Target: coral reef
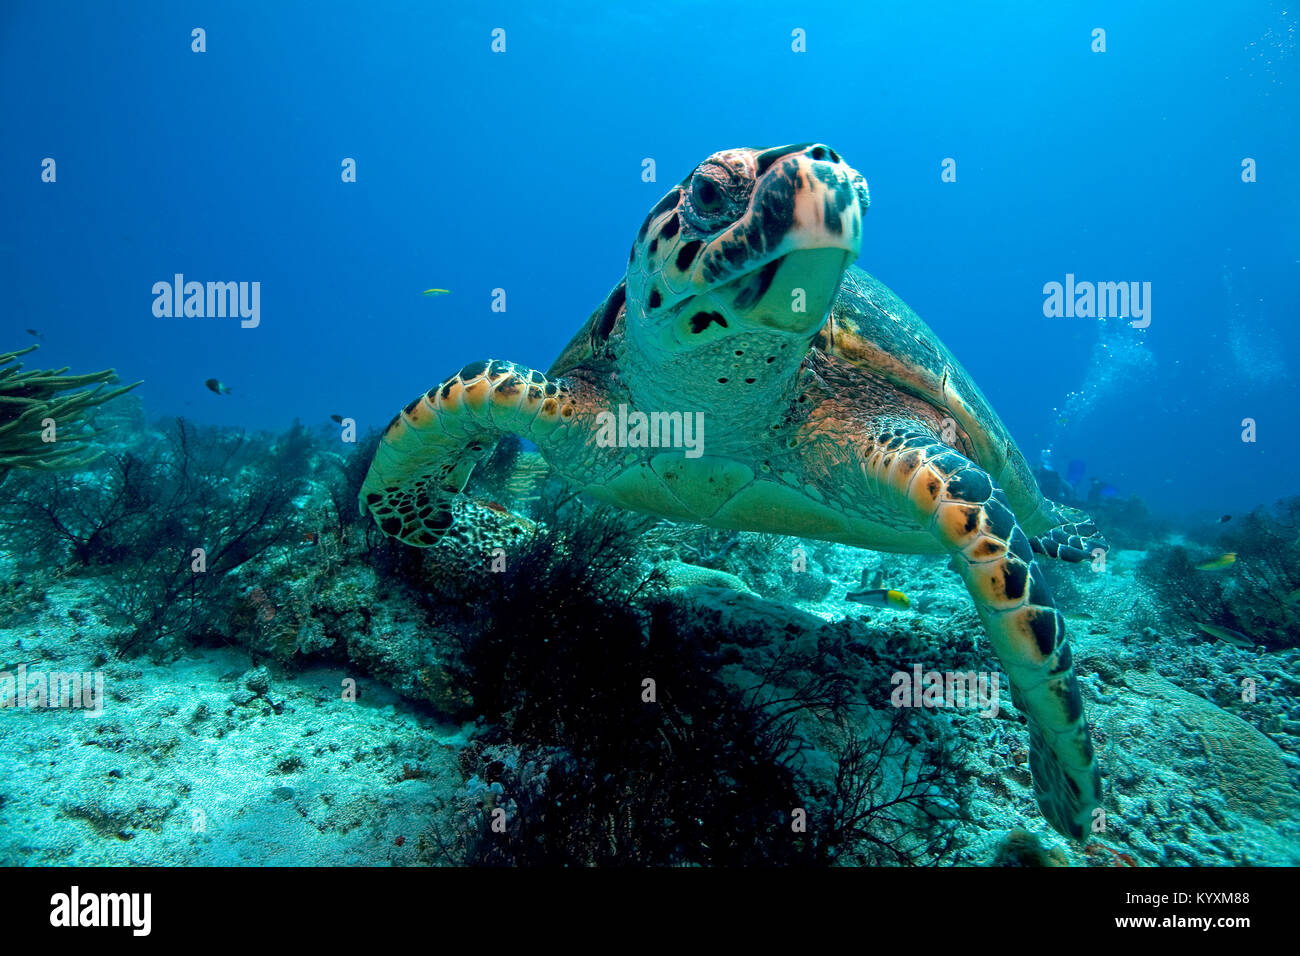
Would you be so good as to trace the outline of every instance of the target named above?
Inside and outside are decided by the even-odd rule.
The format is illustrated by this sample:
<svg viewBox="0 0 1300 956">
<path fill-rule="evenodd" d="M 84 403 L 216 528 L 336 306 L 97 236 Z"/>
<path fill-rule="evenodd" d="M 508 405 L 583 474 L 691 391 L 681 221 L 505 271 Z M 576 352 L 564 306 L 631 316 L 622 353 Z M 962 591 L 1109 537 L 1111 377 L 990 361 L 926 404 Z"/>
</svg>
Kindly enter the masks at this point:
<svg viewBox="0 0 1300 956">
<path fill-rule="evenodd" d="M 1018 827 L 1009 831 L 998 846 L 992 865 L 998 867 L 1053 867 L 1068 866 L 1068 860 L 1058 847 L 1049 849 L 1043 846 L 1037 834 Z"/>
<path fill-rule="evenodd" d="M 1164 619 L 1178 623 L 1195 632 L 1202 623 L 1223 628 L 1240 635 L 1242 640 L 1272 649 L 1300 646 L 1300 604 L 1295 593 L 1300 586 L 1300 496 L 1281 500 L 1271 509 L 1259 508 L 1219 532 L 1214 539 L 1198 546 L 1195 553 L 1185 546 L 1173 545 L 1152 550 L 1139 568 L 1139 580 L 1159 596 L 1159 603 L 1168 609 Z M 1220 553 L 1234 553 L 1235 561 L 1223 571 L 1199 571 L 1195 565 Z"/>
<path fill-rule="evenodd" d="M 118 381 L 112 369 L 80 375 L 67 375 L 68 369 L 23 371 L 15 360 L 39 348 L 34 344 L 24 349 L 0 354 L 0 483 L 12 469 L 51 469 L 84 467 L 98 456 L 86 448 L 95 431 L 84 420 L 88 411 L 135 388 L 139 382 L 106 391 L 104 386 Z"/>
<path fill-rule="evenodd" d="M 960 583 L 942 563 L 778 536 L 707 531 L 594 506 L 550 479 L 519 443 L 500 446 L 470 484 L 487 532 L 510 527 L 507 548 L 478 533 L 427 551 L 399 546 L 356 518 L 355 496 L 379 432 L 342 447 L 297 425 L 279 438 L 175 422 L 149 430 L 121 398 L 94 415 L 132 421 L 131 439 L 72 469 L 11 474 L 0 526 L 0 646 L 10 647 L 4 667 L 79 659 L 109 676 L 107 721 L 65 720 L 57 737 L 78 768 L 36 843 L 0 842 L 6 862 L 383 862 L 468 865 L 1146 865 L 1164 863 L 1297 862 L 1300 693 L 1289 603 L 1296 503 L 1289 501 L 1191 543 L 1148 539 L 1149 552 L 1113 549 L 1103 570 L 1049 565 L 1045 570 L 1067 616 L 1108 787 L 1106 841 L 1087 851 L 1046 838 L 1032 794 L 1022 719 L 1002 687 L 996 713 L 891 706 L 890 678 L 919 664 L 969 673 L 990 666 L 981 626 Z M 0 811 L 0 827 L 36 828 L 43 789 L 17 757 Z M 913 598 L 905 613 L 846 602 L 864 570 Z M 9 711 L 0 711 L 0 737 L 19 756 L 35 747 Z M 1249 633 L 1251 647 L 1193 636 L 1196 621 Z M 206 780 L 212 770 L 237 778 L 229 747 L 248 749 L 254 779 Z M 220 840 L 175 825 L 198 811 L 221 826 Z M 1197 572 L 1194 563 L 1226 549 L 1239 555 L 1229 571 Z"/>
<path fill-rule="evenodd" d="M 14 497 L 0 518 L 24 562 L 110 566 L 111 574 L 99 583 L 123 627 L 122 650 L 174 653 L 182 642 L 200 640 L 217 629 L 218 617 L 236 593 L 235 570 L 293 538 L 297 515 L 292 503 L 305 486 L 309 440 L 299 425 L 273 441 L 249 439 L 245 434 L 198 428 L 179 418 L 160 442 L 111 453 L 92 470 L 27 473 L 9 489 Z"/>
</svg>

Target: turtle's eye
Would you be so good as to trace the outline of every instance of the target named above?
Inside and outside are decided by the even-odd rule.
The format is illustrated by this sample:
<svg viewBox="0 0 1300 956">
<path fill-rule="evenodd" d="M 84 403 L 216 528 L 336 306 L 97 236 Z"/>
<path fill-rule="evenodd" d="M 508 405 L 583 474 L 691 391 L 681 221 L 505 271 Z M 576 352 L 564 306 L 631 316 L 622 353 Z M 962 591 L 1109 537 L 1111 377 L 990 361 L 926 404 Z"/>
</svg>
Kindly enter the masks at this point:
<svg viewBox="0 0 1300 956">
<path fill-rule="evenodd" d="M 696 211 L 706 216 L 718 214 L 724 205 L 724 196 L 717 184 L 707 176 L 698 175 L 693 179 L 691 196 L 693 205 Z"/>
<path fill-rule="evenodd" d="M 743 209 L 752 186 L 752 179 L 748 180 L 729 167 L 718 163 L 708 162 L 697 168 L 685 184 L 687 195 L 683 210 L 687 222 L 701 232 L 711 233 L 732 222 Z"/>
</svg>

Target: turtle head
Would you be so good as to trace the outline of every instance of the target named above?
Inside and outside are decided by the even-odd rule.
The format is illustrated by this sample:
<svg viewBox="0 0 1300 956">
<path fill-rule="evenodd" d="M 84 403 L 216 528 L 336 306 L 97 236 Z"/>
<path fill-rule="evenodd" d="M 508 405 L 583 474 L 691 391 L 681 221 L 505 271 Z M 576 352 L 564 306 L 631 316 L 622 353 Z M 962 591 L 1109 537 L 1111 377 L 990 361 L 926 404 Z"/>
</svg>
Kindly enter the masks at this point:
<svg viewBox="0 0 1300 956">
<path fill-rule="evenodd" d="M 765 149 L 740 148 L 714 153 L 662 199 L 645 218 L 632 249 L 626 278 L 628 331 L 644 345 L 678 353 L 739 334 L 760 332 L 806 337 L 820 330 L 846 268 L 858 257 L 869 192 L 864 178 L 824 144 L 802 144 Z"/>
</svg>

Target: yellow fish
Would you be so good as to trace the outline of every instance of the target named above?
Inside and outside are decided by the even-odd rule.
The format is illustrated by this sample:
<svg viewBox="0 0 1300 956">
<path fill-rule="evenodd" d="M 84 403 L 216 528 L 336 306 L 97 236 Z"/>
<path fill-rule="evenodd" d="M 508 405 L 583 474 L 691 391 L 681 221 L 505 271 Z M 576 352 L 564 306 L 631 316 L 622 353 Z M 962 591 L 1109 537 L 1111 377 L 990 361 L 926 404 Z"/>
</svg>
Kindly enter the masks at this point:
<svg viewBox="0 0 1300 956">
<path fill-rule="evenodd" d="M 421 295 L 449 294 L 450 290 L 438 288 L 431 288 L 423 291 Z"/>
<path fill-rule="evenodd" d="M 891 608 L 897 610 L 908 610 L 911 605 L 909 598 L 901 591 L 889 589 L 867 589 L 848 593 L 845 599 L 858 603 Z"/>
<path fill-rule="evenodd" d="M 1203 571 L 1211 571 L 1220 570 L 1228 567 L 1235 563 L 1237 555 L 1233 551 L 1222 555 L 1216 558 L 1205 561 L 1195 565 L 1195 569 Z"/>
<path fill-rule="evenodd" d="M 861 585 L 859 589 L 846 594 L 846 600 L 871 605 L 891 608 L 897 610 L 905 610 L 911 607 L 911 602 L 903 592 L 881 587 L 884 576 L 883 570 L 878 569 L 873 576 L 867 568 L 863 568 L 861 575 Z"/>
</svg>

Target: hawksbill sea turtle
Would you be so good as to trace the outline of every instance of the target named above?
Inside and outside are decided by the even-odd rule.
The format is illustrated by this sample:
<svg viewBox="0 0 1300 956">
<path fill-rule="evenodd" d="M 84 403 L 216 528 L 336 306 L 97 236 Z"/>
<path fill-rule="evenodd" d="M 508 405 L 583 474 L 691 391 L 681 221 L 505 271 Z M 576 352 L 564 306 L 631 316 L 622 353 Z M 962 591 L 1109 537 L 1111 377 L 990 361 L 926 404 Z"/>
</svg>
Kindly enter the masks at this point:
<svg viewBox="0 0 1300 956">
<path fill-rule="evenodd" d="M 1035 555 L 1078 561 L 1106 545 L 1087 515 L 1043 498 L 1023 456 L 977 387 L 925 323 L 885 285 L 856 267 L 869 197 L 865 179 L 824 144 L 802 144 L 767 149 L 735 148 L 712 154 L 650 209 L 632 245 L 625 275 L 546 373 L 502 360 L 475 361 L 407 404 L 386 427 L 359 495 L 360 507 L 389 535 L 422 548 L 453 538 L 467 541 L 484 508 L 460 493 L 475 465 L 506 432 L 531 440 L 557 475 L 596 499 L 615 506 L 709 527 L 801 536 L 886 552 L 948 554 L 964 580 L 1028 723 L 1031 772 L 1039 807 L 1056 831 L 1086 842 L 1101 795 L 1100 779 L 1065 629 Z M 621 406 L 672 421 L 672 412 L 703 412 L 702 447 L 692 456 L 666 442 L 610 442 L 608 423 Z"/>
</svg>

